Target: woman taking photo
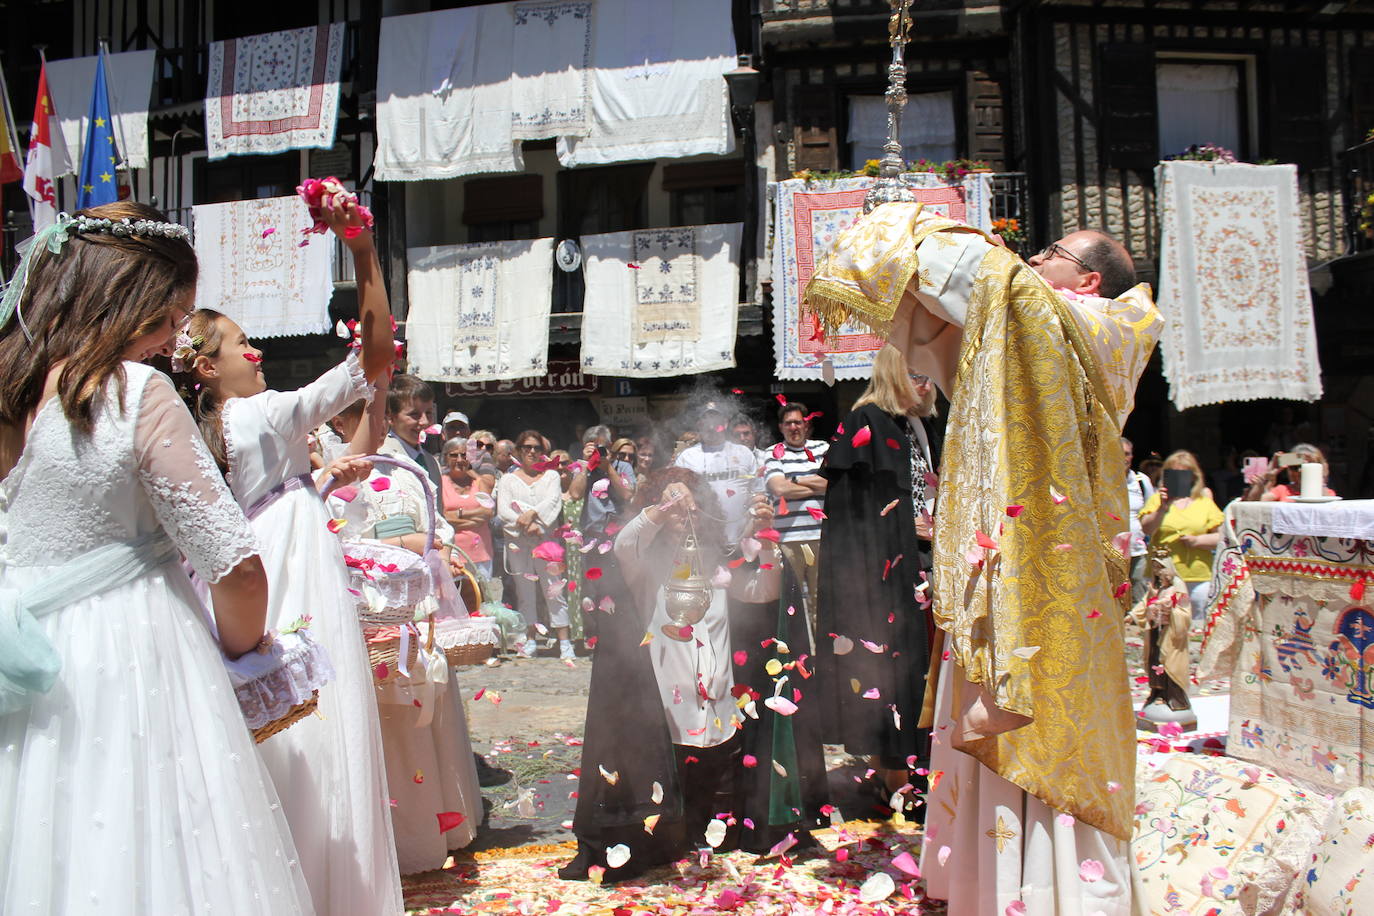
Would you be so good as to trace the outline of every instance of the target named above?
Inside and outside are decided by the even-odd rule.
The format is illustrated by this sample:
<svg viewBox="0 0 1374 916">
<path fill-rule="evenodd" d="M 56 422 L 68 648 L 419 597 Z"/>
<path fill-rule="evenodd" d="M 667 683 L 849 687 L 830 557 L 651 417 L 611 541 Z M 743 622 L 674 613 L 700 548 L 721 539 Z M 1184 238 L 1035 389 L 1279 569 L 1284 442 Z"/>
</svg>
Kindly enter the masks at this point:
<svg viewBox="0 0 1374 916">
<path fill-rule="evenodd" d="M 1220 537 L 1220 527 L 1225 518 L 1214 501 L 1196 457 L 1190 451 L 1178 450 L 1169 455 L 1164 462 L 1160 487 L 1140 511 L 1142 531 L 1150 539 L 1151 545 L 1167 548 L 1179 577 L 1186 583 L 1190 596 L 1194 628 L 1202 625 L 1210 596 L 1213 555 Z M 1186 479 L 1189 488 L 1171 493 L 1168 484 L 1171 471 L 1187 472 L 1187 478 L 1175 475 L 1176 479 Z"/>
<path fill-rule="evenodd" d="M 173 383 L 140 360 L 170 351 L 173 336 L 191 314 L 198 268 L 187 230 L 147 206 L 126 201 L 59 217 L 31 246 L 0 308 L 0 494 L 7 529 L 0 575 L 5 611 L 0 618 L 0 901 L 38 913 L 119 912 L 313 913 L 277 796 L 267 781 L 220 657 L 253 651 L 267 626 L 267 582 L 254 532 L 224 483 Z M 208 585 L 221 644 L 214 644 L 179 553 Z"/>
</svg>

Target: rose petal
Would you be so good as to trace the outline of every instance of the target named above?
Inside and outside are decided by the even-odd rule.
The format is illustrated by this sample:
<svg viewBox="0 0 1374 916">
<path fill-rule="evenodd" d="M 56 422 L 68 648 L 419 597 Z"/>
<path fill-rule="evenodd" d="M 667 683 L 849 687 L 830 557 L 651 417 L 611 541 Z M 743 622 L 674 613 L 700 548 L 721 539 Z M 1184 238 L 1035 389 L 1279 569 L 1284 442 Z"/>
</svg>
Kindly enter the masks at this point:
<svg viewBox="0 0 1374 916">
<path fill-rule="evenodd" d="M 1092 859 L 1085 859 L 1080 864 L 1079 876 L 1082 881 L 1086 883 L 1093 883 L 1102 879 L 1105 873 L 1105 869 L 1102 862 Z"/>
<path fill-rule="evenodd" d="M 887 899 L 895 890 L 895 883 L 891 876 L 885 872 L 879 871 L 872 874 L 860 887 L 859 896 L 861 903 L 872 904 Z"/>
<path fill-rule="evenodd" d="M 871 440 L 871 432 L 869 427 L 865 426 L 854 434 L 851 439 L 851 443 L 853 447 L 858 448 L 868 444 Z"/>
<path fill-rule="evenodd" d="M 764 706 L 783 716 L 790 716 L 797 712 L 798 708 L 797 705 L 787 698 L 780 696 L 777 696 L 764 699 Z"/>
<path fill-rule="evenodd" d="M 449 811 L 437 813 L 438 824 L 440 833 L 445 833 L 461 825 L 465 820 L 465 815 L 460 812 Z"/>
<path fill-rule="evenodd" d="M 940 847 L 937 853 L 937 860 L 942 867 L 946 864 L 952 852 L 951 848 L 948 845 Z"/>
<path fill-rule="evenodd" d="M 916 862 L 909 852 L 903 851 L 893 858 L 891 863 L 894 867 L 913 878 L 920 878 L 921 872 Z"/>
<path fill-rule="evenodd" d="M 606 861 L 609 868 L 618 868 L 626 864 L 631 859 L 631 852 L 628 846 L 624 844 L 617 844 L 606 849 Z"/>
</svg>

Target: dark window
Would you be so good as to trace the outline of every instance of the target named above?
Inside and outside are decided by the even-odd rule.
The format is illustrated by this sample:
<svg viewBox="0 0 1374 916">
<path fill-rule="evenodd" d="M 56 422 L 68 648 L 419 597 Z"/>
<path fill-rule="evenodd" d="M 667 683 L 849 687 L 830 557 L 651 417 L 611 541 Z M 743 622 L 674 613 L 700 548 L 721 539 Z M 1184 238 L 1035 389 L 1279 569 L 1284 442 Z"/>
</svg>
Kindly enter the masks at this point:
<svg viewBox="0 0 1374 916">
<path fill-rule="evenodd" d="M 221 162 L 196 161 L 197 189 L 194 200 L 200 203 L 213 203 L 293 195 L 301 179 L 299 153 L 294 151 L 272 156 L 233 157 Z"/>
<path fill-rule="evenodd" d="M 742 196 L 745 165 L 741 159 L 727 159 L 695 163 L 683 163 L 664 166 L 663 187 L 670 197 L 670 220 L 673 225 L 700 225 L 743 221 Z"/>
<path fill-rule="evenodd" d="M 1097 93 L 1107 166 L 1112 168 L 1145 170 L 1153 168 L 1159 160 L 1158 112 L 1155 52 L 1152 46 L 1140 44 L 1106 44 L 1099 49 L 1099 83 Z"/>
<path fill-rule="evenodd" d="M 621 166 L 568 170 L 559 172 L 559 221 L 560 236 L 569 237 L 642 228 L 647 224 L 648 183 L 654 167 L 652 162 Z"/>
<path fill-rule="evenodd" d="M 539 220 L 544 216 L 543 183 L 540 175 L 521 175 L 467 180 L 464 185 L 463 221 L 468 227 L 468 237 L 471 242 L 499 241 L 537 237 Z"/>
<path fill-rule="evenodd" d="M 1325 115 L 1326 87 L 1326 52 L 1324 48 L 1294 47 L 1276 47 L 1269 50 L 1267 81 L 1268 85 L 1267 132 L 1264 155 L 1283 163 L 1294 163 L 1304 169 L 1321 168 L 1330 165 L 1330 144 Z"/>
</svg>

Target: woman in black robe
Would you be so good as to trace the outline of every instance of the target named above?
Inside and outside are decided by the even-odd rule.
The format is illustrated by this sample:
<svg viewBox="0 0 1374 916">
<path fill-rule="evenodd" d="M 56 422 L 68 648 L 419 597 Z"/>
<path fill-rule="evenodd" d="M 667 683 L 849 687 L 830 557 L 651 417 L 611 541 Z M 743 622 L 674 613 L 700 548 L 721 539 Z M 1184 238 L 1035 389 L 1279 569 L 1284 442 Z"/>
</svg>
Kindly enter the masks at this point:
<svg viewBox="0 0 1374 916">
<path fill-rule="evenodd" d="M 821 473 L 828 480 L 820 557 L 816 679 L 823 695 L 821 732 L 826 743 L 844 745 L 849 754 L 870 757 L 870 765 L 882 773 L 884 793 L 892 793 L 914 777 L 909 771 L 929 761 L 929 729 L 918 728 L 925 696 L 933 624 L 929 612 L 929 588 L 921 574 L 930 572 L 930 504 L 939 457 L 936 436 L 926 417 L 933 415 L 934 389 L 927 378 L 910 375 L 900 353 L 889 345 L 878 353 L 868 388 L 838 428 Z"/>
</svg>

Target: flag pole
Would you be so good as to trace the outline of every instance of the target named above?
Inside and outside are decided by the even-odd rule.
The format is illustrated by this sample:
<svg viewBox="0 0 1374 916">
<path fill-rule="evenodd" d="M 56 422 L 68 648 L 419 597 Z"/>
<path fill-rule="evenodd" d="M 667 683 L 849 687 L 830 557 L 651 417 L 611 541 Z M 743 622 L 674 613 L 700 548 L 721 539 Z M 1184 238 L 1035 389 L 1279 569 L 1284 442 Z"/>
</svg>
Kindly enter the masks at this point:
<svg viewBox="0 0 1374 916">
<path fill-rule="evenodd" d="M 121 164 L 130 177 L 130 197 L 136 199 L 135 186 L 135 171 L 130 165 L 128 144 L 123 127 L 123 118 L 116 114 L 115 110 L 120 108 L 113 81 L 110 80 L 109 69 L 107 65 L 106 79 L 107 91 L 112 109 L 111 118 L 117 131 L 122 162 Z M 107 38 L 102 37 L 98 41 L 98 45 L 108 58 L 112 52 L 109 49 L 109 43 Z"/>
</svg>

